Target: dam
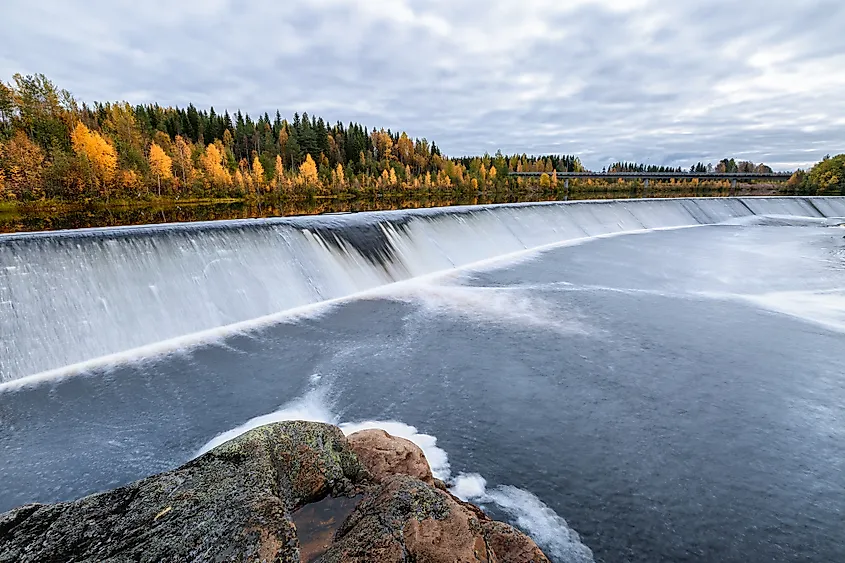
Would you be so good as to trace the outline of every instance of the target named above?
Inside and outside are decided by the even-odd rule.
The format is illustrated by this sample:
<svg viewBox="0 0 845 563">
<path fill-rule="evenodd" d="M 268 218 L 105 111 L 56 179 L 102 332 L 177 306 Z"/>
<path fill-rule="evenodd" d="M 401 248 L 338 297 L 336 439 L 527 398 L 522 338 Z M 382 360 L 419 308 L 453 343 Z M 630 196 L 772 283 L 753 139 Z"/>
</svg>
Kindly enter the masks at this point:
<svg viewBox="0 0 845 563">
<path fill-rule="evenodd" d="M 375 212 L 337 216 L 179 224 L 0 236 L 0 384 L 161 342 L 261 318 L 314 303 L 344 297 L 384 285 L 543 246 L 618 233 L 714 224 L 751 216 L 845 217 L 845 201 L 841 198 L 679 199 L 501 205 L 397 212 Z"/>
<path fill-rule="evenodd" d="M 528 533 L 555 563 L 718 561 L 818 562 L 845 561 L 842 527 L 845 480 L 845 197 L 774 197 L 761 198 L 663 199 L 517 204 L 1 235 L 0 241 L 0 512 L 28 503 L 68 501 L 172 469 L 256 426 L 284 419 L 335 423 L 347 432 L 376 427 L 417 442 L 449 490 Z"/>
</svg>

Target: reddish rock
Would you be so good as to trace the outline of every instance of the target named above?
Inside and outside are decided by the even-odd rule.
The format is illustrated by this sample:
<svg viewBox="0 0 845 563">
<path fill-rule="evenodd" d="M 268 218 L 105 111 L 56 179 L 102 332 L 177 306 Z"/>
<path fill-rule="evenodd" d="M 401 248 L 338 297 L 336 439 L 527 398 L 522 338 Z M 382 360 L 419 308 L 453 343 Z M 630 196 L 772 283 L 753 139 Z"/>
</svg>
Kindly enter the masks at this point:
<svg viewBox="0 0 845 563">
<path fill-rule="evenodd" d="M 393 476 L 387 478 L 378 490 L 362 502 L 338 531 L 333 544 L 323 556 L 322 561 L 329 563 L 344 563 L 424 561 L 430 563 L 549 563 L 547 559 L 533 541 L 508 525 L 495 522 L 474 506 L 461 502 L 450 494 L 408 476 Z"/>
<path fill-rule="evenodd" d="M 494 522 L 478 508 L 451 495 L 442 481 L 434 480 L 424 454 L 415 444 L 377 429 L 359 432 L 346 439 L 338 427 L 318 423 L 282 422 L 254 429 L 177 469 L 71 503 L 25 506 L 0 515 L 0 563 L 54 561 L 252 561 L 345 563 L 422 561 L 429 563 L 549 563 L 531 539 L 506 524 Z"/>
<path fill-rule="evenodd" d="M 376 482 L 384 482 L 388 477 L 396 475 L 407 475 L 418 479 L 430 485 L 434 485 L 434 481 L 430 467 L 422 450 L 414 443 L 406 439 L 393 436 L 381 429 L 373 429 L 357 432 L 347 437 L 349 444 L 367 470 L 370 472 Z"/>
<path fill-rule="evenodd" d="M 489 549 L 493 550 L 499 562 L 527 562 L 536 563 L 549 561 L 536 544 L 529 538 L 509 525 L 501 522 L 487 520 L 482 524 Z"/>
</svg>

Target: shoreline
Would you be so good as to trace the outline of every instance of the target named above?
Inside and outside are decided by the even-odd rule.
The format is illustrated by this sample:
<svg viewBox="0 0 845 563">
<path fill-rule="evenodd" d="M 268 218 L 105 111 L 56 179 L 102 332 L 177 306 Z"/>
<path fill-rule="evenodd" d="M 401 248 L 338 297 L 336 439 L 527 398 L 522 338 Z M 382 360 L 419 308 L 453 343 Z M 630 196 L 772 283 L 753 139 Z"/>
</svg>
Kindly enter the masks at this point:
<svg viewBox="0 0 845 563">
<path fill-rule="evenodd" d="M 589 189 L 572 189 L 568 192 L 543 193 L 535 191 L 482 191 L 471 193 L 452 191 L 433 191 L 425 193 L 393 193 L 320 195 L 312 197 L 289 198 L 248 196 L 240 198 L 162 197 L 134 200 L 119 199 L 107 201 L 98 200 L 75 202 L 56 199 L 24 202 L 0 201 L 0 233 L 30 232 L 147 224 L 316 215 L 471 205 L 542 202 L 578 200 L 678 198 L 689 197 L 766 196 L 788 195 L 783 187 L 750 184 L 733 191 L 722 187 L 691 186 L 674 186 L 670 189 L 651 189 L 647 194 L 641 189 L 619 189 L 614 186 Z"/>
</svg>

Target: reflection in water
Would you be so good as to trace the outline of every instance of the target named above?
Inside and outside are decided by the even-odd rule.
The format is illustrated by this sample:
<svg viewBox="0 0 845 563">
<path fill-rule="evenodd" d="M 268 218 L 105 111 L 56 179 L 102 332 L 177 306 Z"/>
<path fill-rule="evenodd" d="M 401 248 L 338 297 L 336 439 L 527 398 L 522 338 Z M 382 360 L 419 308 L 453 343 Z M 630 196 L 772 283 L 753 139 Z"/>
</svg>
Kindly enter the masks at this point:
<svg viewBox="0 0 845 563">
<path fill-rule="evenodd" d="M 0 233 L 70 229 L 128 225 L 271 217 L 328 213 L 402 209 L 484 203 L 497 203 L 517 200 L 477 197 L 458 200 L 444 198 L 370 199 L 319 199 L 281 202 L 239 201 L 230 201 L 153 204 L 141 203 L 132 206 L 92 207 L 83 208 L 25 209 L 10 211 L 0 211 Z"/>
<path fill-rule="evenodd" d="M 104 206 L 18 209 L 9 211 L 0 210 L 0 233 L 71 229 L 128 225 L 272 217 L 328 213 L 407 209 L 464 205 L 581 199 L 635 198 L 645 196 L 642 190 L 595 189 L 591 190 L 572 190 L 567 194 L 562 193 L 545 196 L 536 194 L 490 193 L 456 196 L 423 194 L 403 197 L 382 197 L 351 199 L 319 198 L 309 200 L 267 201 L 245 200 L 183 203 L 177 202 L 158 203 L 140 202 L 136 205 Z M 737 193 L 731 194 L 729 190 L 684 188 L 675 185 L 671 190 L 651 190 L 648 195 L 652 197 L 672 197 L 750 195 Z"/>
<path fill-rule="evenodd" d="M 293 517 L 300 546 L 300 558 L 303 563 L 309 563 L 318 560 L 331 546 L 336 533 L 361 500 L 361 495 L 352 498 L 342 497 L 333 498 L 329 496 L 320 501 L 306 505 L 294 513 Z"/>
</svg>

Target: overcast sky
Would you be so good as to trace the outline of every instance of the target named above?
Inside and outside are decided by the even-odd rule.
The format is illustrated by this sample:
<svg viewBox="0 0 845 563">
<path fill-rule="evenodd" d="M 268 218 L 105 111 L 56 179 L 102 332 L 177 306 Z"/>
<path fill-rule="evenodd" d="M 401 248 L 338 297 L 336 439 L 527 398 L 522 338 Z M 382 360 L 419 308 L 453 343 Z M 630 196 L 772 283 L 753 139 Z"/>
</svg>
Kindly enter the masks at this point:
<svg viewBox="0 0 845 563">
<path fill-rule="evenodd" d="M 268 0 L 241 2 L 222 0 L 3 0 L 0 10 L 0 80 L 9 81 L 14 73 L 43 73 L 84 101 L 122 100 L 234 110 L 256 114 L 280 109 L 285 117 L 304 110 L 328 119 L 400 130 L 436 141 L 448 155 L 480 154 L 486 151 L 577 154 L 593 169 L 619 159 L 681 166 L 733 156 L 787 170 L 819 160 L 824 154 L 845 152 L 845 3 L 841 0 Z"/>
</svg>

